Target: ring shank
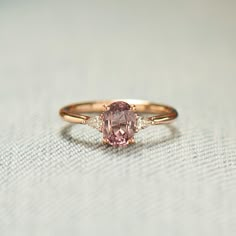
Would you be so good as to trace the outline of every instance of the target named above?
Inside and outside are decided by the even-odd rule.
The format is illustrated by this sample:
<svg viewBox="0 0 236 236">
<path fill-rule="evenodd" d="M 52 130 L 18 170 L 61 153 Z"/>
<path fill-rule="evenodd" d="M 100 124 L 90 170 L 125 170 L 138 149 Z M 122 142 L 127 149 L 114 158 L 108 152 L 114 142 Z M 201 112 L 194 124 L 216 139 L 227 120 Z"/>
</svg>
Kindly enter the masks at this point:
<svg viewBox="0 0 236 236">
<path fill-rule="evenodd" d="M 116 101 L 123 101 L 135 106 L 135 112 L 140 113 L 152 114 L 154 115 L 147 118 L 155 125 L 162 124 L 166 124 L 171 122 L 177 118 L 178 114 L 176 110 L 172 107 L 166 105 L 153 103 L 146 101 L 142 100 L 122 99 L 117 100 L 113 100 L 93 101 L 73 104 L 63 107 L 59 112 L 62 118 L 67 121 L 73 123 L 81 124 L 85 124 L 87 120 L 91 117 L 82 113 L 100 113 L 104 112 L 104 105 L 108 105 Z"/>
</svg>

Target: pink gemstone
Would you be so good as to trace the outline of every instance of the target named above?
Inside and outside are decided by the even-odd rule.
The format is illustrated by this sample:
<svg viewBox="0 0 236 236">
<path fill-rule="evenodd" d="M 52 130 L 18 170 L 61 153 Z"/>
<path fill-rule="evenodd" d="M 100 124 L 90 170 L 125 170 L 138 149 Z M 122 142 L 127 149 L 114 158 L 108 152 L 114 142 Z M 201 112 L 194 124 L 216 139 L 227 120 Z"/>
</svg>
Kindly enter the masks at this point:
<svg viewBox="0 0 236 236">
<path fill-rule="evenodd" d="M 109 106 L 109 110 L 104 112 L 102 116 L 103 121 L 102 130 L 103 134 L 103 138 L 110 144 L 113 146 L 123 146 L 128 144 L 131 139 L 133 139 L 135 131 L 136 131 L 137 124 L 136 115 L 131 109 L 130 105 L 127 103 L 120 101 L 119 102 L 115 102 L 113 103 Z"/>
</svg>

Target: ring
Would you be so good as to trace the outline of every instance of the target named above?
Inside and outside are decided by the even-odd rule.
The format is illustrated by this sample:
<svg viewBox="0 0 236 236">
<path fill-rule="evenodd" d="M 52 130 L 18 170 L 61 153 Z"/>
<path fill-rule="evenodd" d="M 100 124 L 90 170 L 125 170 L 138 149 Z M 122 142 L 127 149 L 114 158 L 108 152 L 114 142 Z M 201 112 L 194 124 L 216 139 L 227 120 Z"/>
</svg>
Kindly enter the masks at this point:
<svg viewBox="0 0 236 236">
<path fill-rule="evenodd" d="M 116 100 L 94 101 L 72 104 L 61 108 L 59 112 L 60 116 L 66 121 L 72 123 L 88 125 L 93 128 L 94 128 L 103 133 L 103 143 L 112 145 L 113 146 L 125 146 L 134 142 L 134 134 L 149 126 L 156 125 L 166 124 L 170 123 L 177 118 L 178 114 L 175 108 L 166 105 L 153 103 L 147 101 L 139 100 L 126 99 L 124 100 Z"/>
</svg>

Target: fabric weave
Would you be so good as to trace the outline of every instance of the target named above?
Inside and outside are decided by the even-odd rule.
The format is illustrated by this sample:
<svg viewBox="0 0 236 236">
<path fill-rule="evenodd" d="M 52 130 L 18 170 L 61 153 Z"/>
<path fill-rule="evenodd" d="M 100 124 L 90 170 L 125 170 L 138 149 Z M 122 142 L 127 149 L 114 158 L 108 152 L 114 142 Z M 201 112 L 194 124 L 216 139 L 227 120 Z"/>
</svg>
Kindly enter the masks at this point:
<svg viewBox="0 0 236 236">
<path fill-rule="evenodd" d="M 128 235 L 223 236 L 236 235 L 236 108 L 236 87 L 235 2 L 219 0 L 181 1 L 129 1 L 40 1 L 36 2 L 10 1 L 0 2 L 0 225 L 0 236 L 103 235 Z M 58 111 L 61 106 L 75 102 L 99 99 L 122 98 L 144 99 L 165 103 L 177 108 L 181 117 L 173 125 L 148 128 L 136 135 L 137 143 L 126 148 L 113 148 L 101 145 L 101 134 L 89 127 L 68 125 L 59 118 Z"/>
</svg>

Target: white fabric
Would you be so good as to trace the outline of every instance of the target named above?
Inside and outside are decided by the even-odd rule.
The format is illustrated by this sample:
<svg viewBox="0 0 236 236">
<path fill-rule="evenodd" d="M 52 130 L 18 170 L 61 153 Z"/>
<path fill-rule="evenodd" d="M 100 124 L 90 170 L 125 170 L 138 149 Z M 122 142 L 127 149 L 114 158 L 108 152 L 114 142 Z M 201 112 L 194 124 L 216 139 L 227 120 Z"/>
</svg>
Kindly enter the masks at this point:
<svg viewBox="0 0 236 236">
<path fill-rule="evenodd" d="M 226 0 L 174 1 L 116 1 L 1 1 L 0 6 L 0 209 L 0 236 L 105 235 L 152 235 L 197 236 L 202 235 L 227 236 L 236 235 L 236 92 L 236 60 L 235 1 Z M 58 117 L 58 108 L 71 102 L 110 98 L 137 98 L 170 104 L 177 108 L 180 114 L 178 121 L 171 127 L 152 127 L 137 134 L 137 143 L 122 150 L 101 145 L 101 134 L 89 127 L 77 126 L 69 127 Z"/>
</svg>

